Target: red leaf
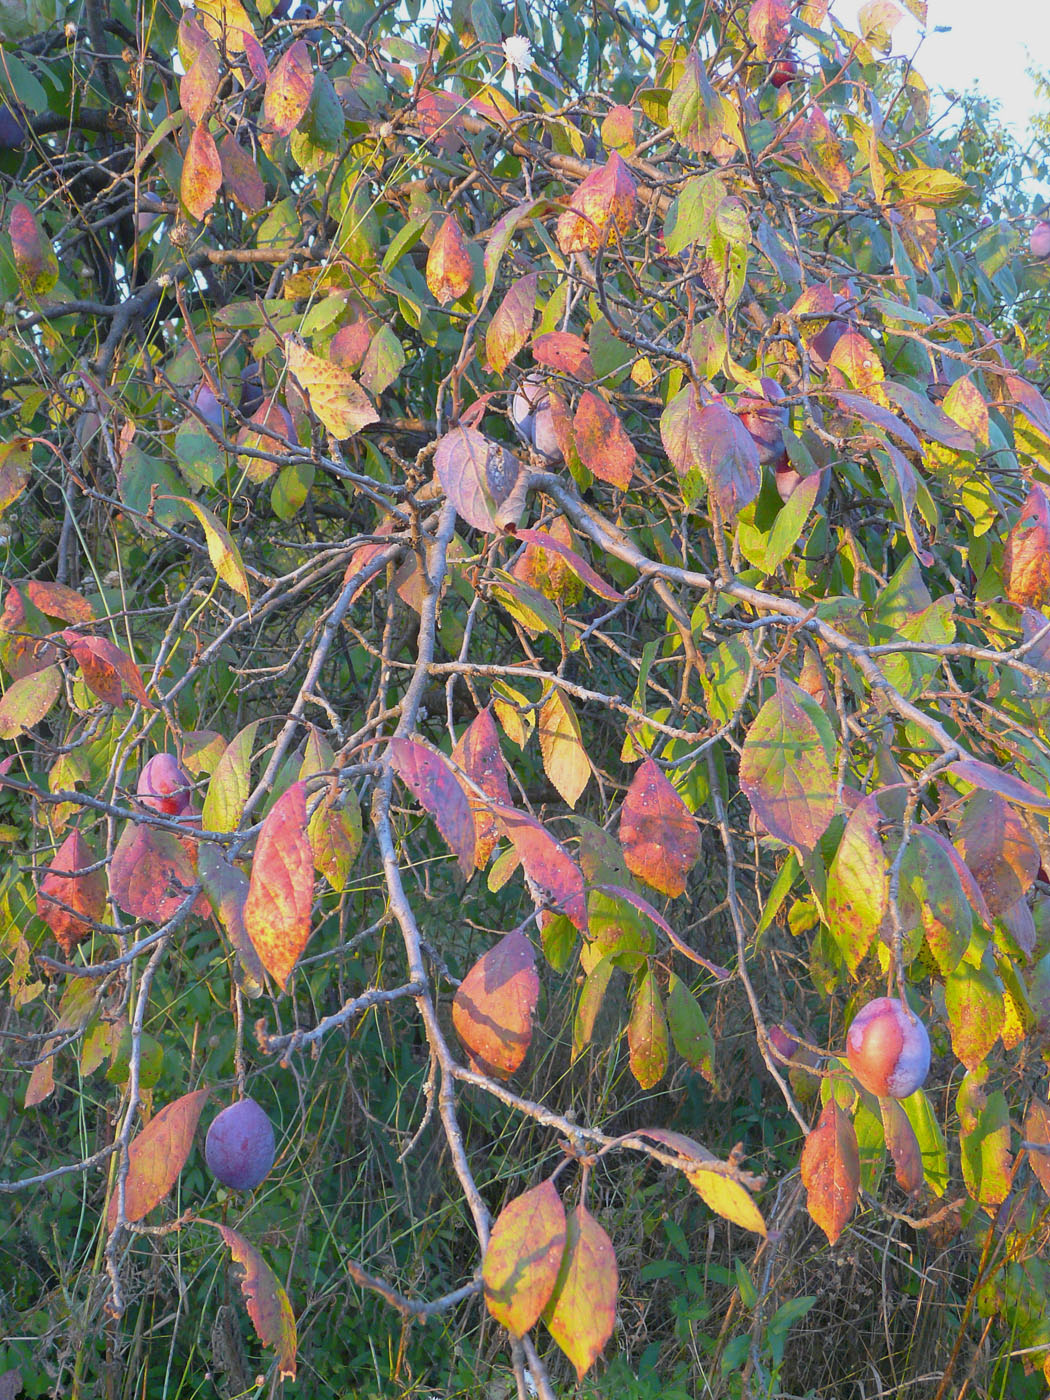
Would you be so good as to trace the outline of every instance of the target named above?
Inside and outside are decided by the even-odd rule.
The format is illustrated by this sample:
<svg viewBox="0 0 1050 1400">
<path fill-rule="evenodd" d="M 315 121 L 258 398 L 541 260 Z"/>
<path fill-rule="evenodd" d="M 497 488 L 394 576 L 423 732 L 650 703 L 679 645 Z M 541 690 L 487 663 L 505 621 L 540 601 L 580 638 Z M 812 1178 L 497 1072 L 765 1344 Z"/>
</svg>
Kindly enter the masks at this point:
<svg viewBox="0 0 1050 1400">
<path fill-rule="evenodd" d="M 571 570 L 598 596 L 611 601 L 623 601 L 624 595 L 603 579 L 572 548 L 545 531 L 530 529 L 519 529 L 514 532 L 514 537 L 532 546 L 556 553 L 567 562 Z M 527 577 L 523 580 L 532 583 L 531 579 Z"/>
<path fill-rule="evenodd" d="M 592 474 L 622 490 L 626 490 L 630 484 L 637 459 L 637 453 L 625 430 L 619 417 L 606 401 L 593 391 L 587 390 L 581 397 L 574 419 L 574 436 L 580 459 Z"/>
<path fill-rule="evenodd" d="M 229 195 L 244 213 L 258 213 L 266 203 L 265 187 L 254 158 L 236 139 L 232 134 L 227 133 L 219 144 L 218 151 L 223 181 Z M 278 409 L 278 405 L 270 405 L 271 408 Z"/>
<path fill-rule="evenodd" d="M 244 908 L 244 926 L 266 970 L 284 992 L 290 975 L 310 936 L 313 892 L 313 857 L 307 834 L 306 785 L 302 780 L 292 785 L 275 803 L 262 825 L 253 857 L 248 893 Z"/>
<path fill-rule="evenodd" d="M 306 42 L 300 38 L 281 56 L 267 80 L 263 108 L 264 121 L 269 133 L 278 137 L 288 136 L 298 125 L 309 105 L 313 90 L 313 71 Z"/>
<path fill-rule="evenodd" d="M 737 416 L 721 402 L 701 405 L 692 385 L 675 397 L 661 415 L 661 436 L 668 456 L 680 476 L 699 468 L 703 473 L 712 497 L 727 520 L 732 521 L 743 507 L 757 496 L 761 481 L 759 448 Z"/>
<path fill-rule="evenodd" d="M 180 183 L 180 197 L 184 206 L 193 218 L 202 219 L 215 203 L 222 184 L 222 170 L 219 154 L 213 137 L 204 124 L 194 127 L 183 164 Z"/>
<path fill-rule="evenodd" d="M 907 1194 L 914 1195 L 921 1189 L 925 1178 L 921 1150 L 914 1130 L 904 1110 L 897 1099 L 885 1096 L 880 1102 L 886 1144 L 895 1165 L 896 1181 Z"/>
<path fill-rule="evenodd" d="M 558 1278 L 566 1241 L 566 1218 L 561 1199 L 553 1183 L 547 1180 L 508 1203 L 494 1222 L 482 1269 L 486 1305 L 494 1318 L 515 1336 L 520 1337 L 534 1325 L 550 1298 Z"/>
<path fill-rule="evenodd" d="M 183 1095 L 160 1110 L 129 1144 L 129 1167 L 125 1189 L 125 1219 L 132 1223 L 142 1220 L 172 1189 L 189 1155 L 200 1116 L 211 1089 L 205 1088 Z M 117 1221 L 118 1197 L 115 1189 L 108 1205 L 107 1228 L 112 1231 Z"/>
<path fill-rule="evenodd" d="M 480 712 L 461 736 L 452 754 L 453 760 L 485 793 L 490 800 L 488 804 L 468 793 L 468 800 L 473 814 L 475 835 L 475 867 L 483 869 L 499 841 L 500 825 L 490 805 L 511 806 L 511 797 L 496 727 L 490 705 Z"/>
<path fill-rule="evenodd" d="M 16 271 L 23 288 L 35 296 L 46 296 L 56 285 L 59 275 L 58 261 L 51 243 L 32 210 L 26 203 L 19 201 L 12 206 L 8 222 L 8 228 Z"/>
<path fill-rule="evenodd" d="M 442 836 L 457 859 L 465 878 L 473 872 L 475 860 L 475 825 L 469 801 L 457 777 L 442 754 L 415 740 L 395 737 L 389 744 L 391 766 L 436 823 Z"/>
<path fill-rule="evenodd" d="M 205 893 L 238 960 L 239 970 L 238 982 L 243 992 L 250 997 L 258 996 L 264 988 L 265 974 L 260 958 L 247 933 L 244 923 L 244 911 L 249 885 L 248 879 L 239 867 L 227 861 L 220 847 L 211 843 L 202 843 L 199 855 L 199 873 Z"/>
<path fill-rule="evenodd" d="M 552 331 L 535 336 L 532 343 L 533 356 L 537 364 L 542 365 L 580 380 L 591 380 L 595 376 L 588 346 L 581 337 L 568 332 Z"/>
<path fill-rule="evenodd" d="M 457 990 L 453 1002 L 453 1024 L 462 1043 L 481 1072 L 508 1079 L 523 1061 L 531 1040 L 533 1016 L 539 992 L 534 951 L 529 940 L 521 932 L 511 932 L 486 952 L 471 969 Z"/>
<path fill-rule="evenodd" d="M 510 808 L 498 808 L 496 814 L 504 832 L 514 846 L 526 876 L 536 896 L 567 915 L 580 931 L 586 933 L 588 926 L 583 876 L 566 850 L 537 819 Z"/>
<path fill-rule="evenodd" d="M 816 1128 L 807 1136 L 801 1159 L 801 1177 L 808 1194 L 807 1203 L 810 1215 L 827 1236 L 831 1245 L 836 1243 L 856 1204 L 859 1187 L 859 1151 L 853 1123 L 831 1096 L 825 1105 Z"/>
<path fill-rule="evenodd" d="M 192 841 L 164 830 L 129 822 L 117 843 L 110 866 L 110 895 L 116 906 L 135 917 L 161 924 L 171 918 L 184 902 L 190 888 L 196 883 L 195 850 Z M 206 898 L 200 895 L 191 910 L 200 917 L 207 917 L 208 906 Z"/>
<path fill-rule="evenodd" d="M 473 428 L 458 426 L 440 438 L 434 458 L 435 469 L 442 486 L 457 512 L 469 525 L 488 532 L 516 524 L 524 503 L 520 490 L 522 465 L 514 455 Z"/>
<path fill-rule="evenodd" d="M 81 669 L 86 685 L 100 699 L 117 707 L 134 698 L 146 708 L 152 709 L 153 705 L 147 695 L 138 669 L 130 658 L 106 638 L 80 634 L 67 630 L 61 634 Z"/>
<path fill-rule="evenodd" d="M 646 755 L 636 773 L 625 799 L 620 821 L 620 840 L 627 866 L 632 873 L 663 894 L 675 897 L 685 892 L 688 874 L 700 856 L 700 836 L 696 821 L 673 786 L 651 758 Z"/>
<path fill-rule="evenodd" d="M 101 868 L 91 871 L 85 869 L 95 863 L 95 858 L 80 832 L 74 828 L 59 848 L 40 884 L 37 900 L 37 913 L 53 932 L 67 958 L 78 944 L 90 935 L 92 922 L 100 922 L 104 915 L 107 897 L 105 873 Z M 69 912 L 54 901 L 60 901 L 76 910 L 77 914 Z"/>
<path fill-rule="evenodd" d="M 240 1284 L 249 1314 L 258 1336 L 264 1345 L 274 1347 L 278 1354 L 278 1379 L 295 1379 L 296 1369 L 297 1334 L 296 1321 L 286 1292 L 255 1248 L 239 1233 L 225 1225 L 216 1225 L 230 1251 L 233 1262 L 242 1268 Z"/>
<path fill-rule="evenodd" d="M 543 1313 L 544 1320 L 554 1340 L 573 1364 L 580 1380 L 600 1354 L 612 1333 L 615 1324 L 618 1272 L 612 1241 L 585 1206 L 581 1205 L 568 1217 L 564 1255 L 553 1294 Z"/>
<path fill-rule="evenodd" d="M 978 789 L 968 799 L 956 835 L 961 853 L 983 894 L 992 916 L 999 917 L 1026 894 L 1041 867 L 1039 852 L 1025 824 L 1014 810 L 996 793 Z"/>
<path fill-rule="evenodd" d="M 473 270 L 473 266 L 468 246 L 456 219 L 449 214 L 441 225 L 430 249 L 426 265 L 426 283 L 438 304 L 445 305 L 458 300 L 470 289 Z"/>
<path fill-rule="evenodd" d="M 637 187 L 626 164 L 617 152 L 613 152 L 605 166 L 591 171 L 572 195 L 568 209 L 558 218 L 557 239 L 562 252 L 566 255 L 579 250 L 593 255 L 603 246 L 613 241 L 616 235 L 626 235 L 633 223 L 637 201 Z"/>
</svg>

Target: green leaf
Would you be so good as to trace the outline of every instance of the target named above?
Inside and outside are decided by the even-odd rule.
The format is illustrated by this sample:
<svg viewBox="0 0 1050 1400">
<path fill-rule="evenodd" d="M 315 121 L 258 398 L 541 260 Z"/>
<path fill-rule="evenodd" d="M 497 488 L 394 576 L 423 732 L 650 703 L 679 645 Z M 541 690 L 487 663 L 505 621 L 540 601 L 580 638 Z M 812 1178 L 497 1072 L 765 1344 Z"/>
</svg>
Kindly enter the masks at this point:
<svg viewBox="0 0 1050 1400">
<path fill-rule="evenodd" d="M 780 676 L 776 693 L 765 703 L 748 731 L 740 761 L 740 785 L 768 833 L 802 850 L 812 850 L 830 822 L 835 810 L 835 774 L 820 730 L 808 710 L 813 701 L 792 682 Z"/>
</svg>

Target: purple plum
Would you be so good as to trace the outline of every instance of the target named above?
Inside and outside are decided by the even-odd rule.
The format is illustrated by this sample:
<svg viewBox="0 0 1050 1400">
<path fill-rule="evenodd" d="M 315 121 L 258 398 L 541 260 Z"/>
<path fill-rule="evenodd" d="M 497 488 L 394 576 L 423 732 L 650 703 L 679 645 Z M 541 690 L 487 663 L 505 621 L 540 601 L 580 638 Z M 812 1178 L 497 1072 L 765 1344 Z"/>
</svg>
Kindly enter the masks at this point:
<svg viewBox="0 0 1050 1400">
<path fill-rule="evenodd" d="M 253 1190 L 267 1176 L 273 1165 L 275 1154 L 275 1140 L 272 1125 L 266 1113 L 254 1099 L 247 1097 L 224 1108 L 212 1122 L 206 1138 L 205 1155 L 209 1170 L 220 1183 L 238 1190 Z"/>
</svg>

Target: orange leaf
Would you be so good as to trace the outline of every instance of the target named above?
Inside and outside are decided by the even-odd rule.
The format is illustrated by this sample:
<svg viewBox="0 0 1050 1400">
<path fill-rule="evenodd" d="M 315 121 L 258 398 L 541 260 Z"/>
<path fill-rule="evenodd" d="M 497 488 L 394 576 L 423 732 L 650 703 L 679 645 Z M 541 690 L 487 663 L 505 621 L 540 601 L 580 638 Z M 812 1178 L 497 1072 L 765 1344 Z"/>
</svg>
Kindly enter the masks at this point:
<svg viewBox="0 0 1050 1400">
<path fill-rule="evenodd" d="M 145 1217 L 172 1189 L 188 1157 L 201 1113 L 211 1090 L 206 1088 L 186 1094 L 165 1106 L 136 1136 L 129 1145 L 129 1167 L 125 1188 L 125 1219 L 133 1224 Z M 108 1205 L 107 1228 L 112 1231 L 117 1220 L 118 1196 L 115 1190 Z"/>
<path fill-rule="evenodd" d="M 600 1354 L 612 1332 L 615 1322 L 618 1273 L 614 1250 L 608 1234 L 581 1204 L 568 1218 L 565 1249 L 555 1290 L 543 1314 L 552 1337 L 573 1364 L 580 1380 Z"/>
<path fill-rule="evenodd" d="M 536 818 L 509 808 L 499 808 L 496 813 L 505 834 L 511 840 L 534 894 L 567 915 L 580 931 L 585 933 L 589 930 L 583 877 L 578 867 L 565 849 Z"/>
<path fill-rule="evenodd" d="M 854 1125 L 832 1096 L 825 1105 L 817 1126 L 807 1137 L 801 1158 L 801 1177 L 808 1194 L 807 1204 L 811 1217 L 826 1234 L 832 1246 L 836 1243 L 856 1204 L 859 1186 L 859 1152 Z"/>
<path fill-rule="evenodd" d="M 574 435 L 581 462 L 597 477 L 624 491 L 630 485 L 637 457 L 636 451 L 616 413 L 605 400 L 591 390 L 586 390 L 581 398 L 574 418 Z"/>
<path fill-rule="evenodd" d="M 439 304 L 446 305 L 459 299 L 470 289 L 473 267 L 468 246 L 456 219 L 449 215 L 440 227 L 429 252 L 426 267 L 427 286 Z"/>
<path fill-rule="evenodd" d="M 1033 486 L 1022 510 L 1008 537 L 1003 559 L 1002 576 L 1007 597 L 1018 606 L 1041 607 L 1050 600 L 1050 501 L 1041 487 Z"/>
<path fill-rule="evenodd" d="M 264 122 L 269 133 L 279 137 L 287 136 L 297 127 L 308 108 L 313 90 L 313 71 L 306 42 L 300 38 L 283 54 L 274 67 L 267 81 L 263 107 Z"/>
<path fill-rule="evenodd" d="M 650 757 L 646 756 L 639 767 L 626 796 L 621 817 L 620 840 L 628 870 L 660 892 L 675 898 L 686 890 L 687 875 L 700 856 L 700 836 L 696 821 L 671 783 Z"/>
<path fill-rule="evenodd" d="M 637 199 L 636 184 L 621 156 L 614 151 L 605 166 L 591 171 L 574 193 L 568 209 L 558 218 L 557 239 L 563 254 L 581 251 L 594 254 L 617 234 L 625 235 L 633 223 Z"/>
<path fill-rule="evenodd" d="M 147 695 L 138 669 L 128 656 L 106 638 L 80 634 L 67 630 L 61 634 L 82 672 L 86 685 L 100 699 L 117 707 L 134 698 L 146 708 L 154 708 Z"/>
<path fill-rule="evenodd" d="M 532 1022 L 539 991 L 534 952 L 530 942 L 520 931 L 508 934 L 484 954 L 471 969 L 457 990 L 453 1003 L 453 1022 L 461 1042 L 482 1072 L 507 1079 L 521 1064 L 528 1050 L 532 1032 Z"/>
<path fill-rule="evenodd" d="M 188 212 L 196 219 L 202 219 L 215 203 L 222 183 L 222 172 L 220 159 L 214 139 L 206 127 L 202 124 L 195 127 L 190 139 L 182 170 L 180 182 L 180 197 Z"/>
<path fill-rule="evenodd" d="M 546 1180 L 508 1203 L 494 1222 L 482 1269 L 486 1305 L 494 1318 L 515 1336 L 520 1337 L 532 1327 L 549 1301 L 558 1277 L 566 1240 L 566 1218 L 561 1199 L 552 1181 Z"/>
<path fill-rule="evenodd" d="M 297 1334 L 296 1321 L 286 1292 L 255 1248 L 238 1232 L 224 1225 L 216 1225 L 229 1250 L 234 1263 L 241 1266 L 240 1286 L 255 1330 L 264 1345 L 274 1347 L 278 1354 L 278 1379 L 295 1379 L 296 1369 Z"/>
<path fill-rule="evenodd" d="M 286 990 L 289 977 L 310 936 L 313 889 L 313 857 L 307 834 L 306 785 L 302 780 L 292 785 L 277 801 L 264 821 L 256 844 L 244 912 L 244 926 L 263 964 L 282 991 Z"/>
</svg>

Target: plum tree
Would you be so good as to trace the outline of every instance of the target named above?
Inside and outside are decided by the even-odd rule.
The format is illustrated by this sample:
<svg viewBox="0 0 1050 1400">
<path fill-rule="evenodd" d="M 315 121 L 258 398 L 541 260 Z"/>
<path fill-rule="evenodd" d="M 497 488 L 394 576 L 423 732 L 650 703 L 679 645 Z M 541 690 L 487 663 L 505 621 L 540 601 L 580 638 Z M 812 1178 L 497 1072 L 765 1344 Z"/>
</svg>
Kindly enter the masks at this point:
<svg viewBox="0 0 1050 1400">
<path fill-rule="evenodd" d="M 254 1190 L 270 1172 L 275 1158 L 275 1140 L 272 1124 L 267 1114 L 253 1098 L 245 1097 L 234 1102 L 217 1114 L 210 1126 L 206 1137 L 205 1154 L 209 1170 L 218 1181 L 234 1189 L 245 1191 Z"/>
</svg>

